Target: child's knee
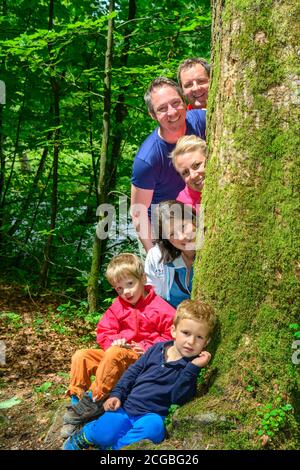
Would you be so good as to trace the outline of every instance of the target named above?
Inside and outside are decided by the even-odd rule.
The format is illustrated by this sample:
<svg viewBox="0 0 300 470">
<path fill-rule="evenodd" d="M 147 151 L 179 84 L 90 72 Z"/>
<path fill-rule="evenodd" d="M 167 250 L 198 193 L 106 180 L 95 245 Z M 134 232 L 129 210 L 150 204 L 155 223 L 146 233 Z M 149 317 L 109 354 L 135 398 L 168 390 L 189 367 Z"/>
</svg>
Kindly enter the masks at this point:
<svg viewBox="0 0 300 470">
<path fill-rule="evenodd" d="M 110 348 L 106 350 L 105 355 L 105 359 L 113 361 L 119 361 L 124 355 L 124 348 L 123 348 L 119 346 L 111 346 Z"/>
<path fill-rule="evenodd" d="M 90 350 L 86 349 L 80 349 L 75 352 L 72 357 L 72 363 L 82 362 L 86 359 L 87 353 Z"/>
<path fill-rule="evenodd" d="M 159 443 L 160 442 L 164 439 L 165 435 L 165 429 L 164 422 L 163 418 L 159 415 L 155 414 L 147 414 L 149 415 L 145 415 L 144 427 L 146 434 L 146 438 L 150 440 L 155 443 Z"/>
</svg>

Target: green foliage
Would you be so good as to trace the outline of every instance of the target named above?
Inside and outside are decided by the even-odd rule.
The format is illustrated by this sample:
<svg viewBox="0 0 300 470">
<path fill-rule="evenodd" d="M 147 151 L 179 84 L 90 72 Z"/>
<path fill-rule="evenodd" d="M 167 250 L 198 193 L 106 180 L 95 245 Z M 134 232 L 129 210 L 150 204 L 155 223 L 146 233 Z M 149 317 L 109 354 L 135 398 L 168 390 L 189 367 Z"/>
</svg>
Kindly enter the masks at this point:
<svg viewBox="0 0 300 470">
<path fill-rule="evenodd" d="M 205 368 L 201 368 L 201 369 L 198 375 L 197 379 L 197 383 L 202 385 L 205 384 L 205 378 L 207 371 L 207 369 Z"/>
<path fill-rule="evenodd" d="M 292 330 L 294 338 L 299 340 L 300 338 L 300 325 L 296 323 L 293 323 L 289 325 L 289 328 Z"/>
<path fill-rule="evenodd" d="M 0 317 L 4 322 L 4 324 L 8 325 L 14 329 L 18 330 L 18 329 L 22 328 L 22 320 L 21 315 L 13 312 L 1 312 Z"/>
<path fill-rule="evenodd" d="M 47 381 L 45 382 L 39 386 L 35 386 L 34 389 L 35 392 L 37 393 L 44 394 L 48 392 L 49 390 L 53 385 L 53 384 L 54 383 Z"/>
<path fill-rule="evenodd" d="M 280 431 L 282 431 L 287 423 L 288 417 L 293 411 L 293 408 L 291 404 L 283 404 L 281 398 L 277 398 L 277 402 L 276 405 L 269 403 L 256 413 L 261 417 L 261 419 L 257 433 L 259 436 L 266 435 L 270 437 L 270 438 L 274 438 L 276 434 Z"/>
<path fill-rule="evenodd" d="M 50 273 L 48 281 L 52 289 L 74 288 L 78 299 L 85 296 L 91 260 L 91 243 L 95 230 L 97 203 L 95 193 L 102 139 L 102 129 L 104 58 L 108 14 L 107 3 L 82 0 L 75 2 L 55 2 L 53 28 L 49 30 L 49 5 L 41 0 L 33 2 L 18 0 L 14 2 L 4 2 L 1 20 L 0 45 L 1 79 L 7 86 L 7 102 L 1 109 L 0 149 L 1 163 L 0 214 L 0 252 L 2 269 L 12 278 L 30 285 L 37 285 L 45 243 L 50 233 L 54 234 Z M 210 1 L 162 1 L 148 2 L 136 0 L 136 18 L 128 22 L 128 1 L 116 2 L 114 55 L 112 73 L 111 145 L 121 135 L 121 156 L 114 155 L 115 161 L 108 175 L 108 189 L 120 191 L 129 196 L 132 161 L 138 147 L 155 125 L 148 115 L 143 102 L 144 90 L 154 77 L 163 74 L 175 78 L 179 62 L 190 56 L 210 57 Z M 53 152 L 55 146 L 54 131 L 60 129 L 58 179 L 58 211 L 55 230 L 50 226 Z M 103 262 L 105 266 L 113 254 L 123 250 L 136 251 L 136 244 L 129 238 L 109 241 Z M 59 89 L 60 123 L 56 122 L 53 104 L 53 79 Z M 107 291 L 103 271 L 99 280 L 99 288 L 102 293 Z M 117 198 L 112 192 L 106 202 L 117 204 Z M 125 103 L 121 112 L 117 106 L 121 99 Z M 124 115 L 124 120 L 120 122 L 120 114 Z M 73 310 L 68 307 L 68 314 Z"/>
<path fill-rule="evenodd" d="M 172 417 L 177 409 L 181 406 L 174 404 L 170 406 L 168 410 L 168 413 L 165 420 L 165 425 L 168 426 L 172 423 Z"/>
</svg>

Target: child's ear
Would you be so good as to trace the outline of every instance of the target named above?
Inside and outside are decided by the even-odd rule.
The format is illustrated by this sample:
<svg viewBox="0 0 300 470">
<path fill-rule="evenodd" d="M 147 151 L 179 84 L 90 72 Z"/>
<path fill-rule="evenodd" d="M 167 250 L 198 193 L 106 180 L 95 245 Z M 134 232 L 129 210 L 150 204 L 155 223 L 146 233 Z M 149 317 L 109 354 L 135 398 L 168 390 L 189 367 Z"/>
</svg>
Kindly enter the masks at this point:
<svg viewBox="0 0 300 470">
<path fill-rule="evenodd" d="M 212 338 L 208 338 L 206 342 L 206 346 L 210 343 L 211 339 Z"/>
<path fill-rule="evenodd" d="M 176 339 L 176 327 L 173 325 L 172 324 L 170 331 L 171 335 L 173 339 Z"/>
<path fill-rule="evenodd" d="M 147 277 L 145 273 L 144 273 L 142 277 L 142 281 L 144 284 L 145 286 L 147 282 Z"/>
</svg>

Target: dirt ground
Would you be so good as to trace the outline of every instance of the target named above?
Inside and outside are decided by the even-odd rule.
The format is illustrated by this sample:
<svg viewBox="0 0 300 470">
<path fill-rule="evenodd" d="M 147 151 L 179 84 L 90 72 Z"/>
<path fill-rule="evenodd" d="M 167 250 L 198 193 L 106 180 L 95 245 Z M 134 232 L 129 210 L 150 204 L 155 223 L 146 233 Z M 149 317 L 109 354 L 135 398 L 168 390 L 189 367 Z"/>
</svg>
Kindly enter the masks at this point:
<svg viewBox="0 0 300 470">
<path fill-rule="evenodd" d="M 71 357 L 76 349 L 94 346 L 93 335 L 94 327 L 79 320 L 72 320 L 64 318 L 56 311 L 56 307 L 64 302 L 47 295 L 38 299 L 32 297 L 30 293 L 20 287 L 0 284 L 0 344 L 2 352 L 5 351 L 5 359 L 0 355 L 0 450 L 23 450 L 56 450 L 61 448 L 62 441 L 59 435 L 62 414 L 68 401 L 64 396 L 68 381 Z M 5 409 L 1 409 L 1 403 L 12 398 L 20 400 L 15 406 Z M 87 342 L 82 343 L 82 338 L 86 338 Z"/>
</svg>

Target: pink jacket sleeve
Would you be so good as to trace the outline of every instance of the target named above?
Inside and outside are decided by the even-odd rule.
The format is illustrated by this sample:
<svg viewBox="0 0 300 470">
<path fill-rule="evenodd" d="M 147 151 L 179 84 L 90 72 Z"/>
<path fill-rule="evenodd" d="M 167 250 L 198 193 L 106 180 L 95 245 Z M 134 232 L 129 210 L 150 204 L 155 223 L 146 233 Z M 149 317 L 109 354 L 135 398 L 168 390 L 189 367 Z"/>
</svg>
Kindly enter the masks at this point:
<svg viewBox="0 0 300 470">
<path fill-rule="evenodd" d="M 124 334 L 120 335 L 120 327 L 119 322 L 117 317 L 114 313 L 111 306 L 104 314 L 97 326 L 97 342 L 100 347 L 105 350 L 110 347 L 111 343 L 116 339 L 119 339 L 124 336 Z"/>
</svg>

